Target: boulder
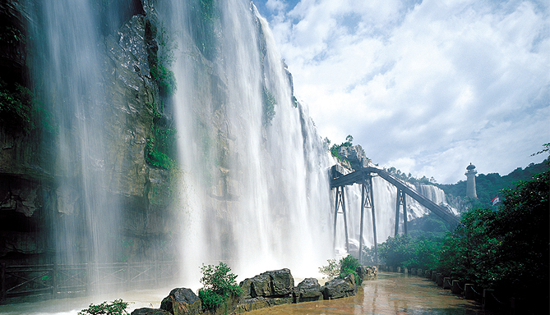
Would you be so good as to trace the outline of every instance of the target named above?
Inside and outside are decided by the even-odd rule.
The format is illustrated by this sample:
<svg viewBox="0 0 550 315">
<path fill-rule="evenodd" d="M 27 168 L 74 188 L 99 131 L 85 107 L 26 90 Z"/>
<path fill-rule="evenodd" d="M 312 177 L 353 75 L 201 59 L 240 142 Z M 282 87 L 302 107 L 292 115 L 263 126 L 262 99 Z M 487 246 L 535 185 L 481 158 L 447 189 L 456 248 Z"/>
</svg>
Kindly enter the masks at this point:
<svg viewBox="0 0 550 315">
<path fill-rule="evenodd" d="M 370 160 L 366 156 L 364 151 L 360 145 L 356 145 L 354 146 L 342 146 L 338 149 L 338 153 L 343 159 L 348 160 L 354 170 L 368 167 Z"/>
<path fill-rule="evenodd" d="M 171 313 L 165 310 L 160 309 L 144 308 L 139 308 L 141 309 L 137 309 L 132 312 L 131 315 L 167 315 L 171 314 Z"/>
<path fill-rule="evenodd" d="M 264 273 L 270 276 L 272 280 L 272 290 L 273 296 L 284 296 L 292 293 L 294 286 L 294 280 L 289 269 L 285 268 L 284 269 L 272 271 L 268 271 Z"/>
<path fill-rule="evenodd" d="M 168 296 L 162 300 L 161 305 L 161 309 L 169 312 L 175 315 L 182 315 L 186 314 L 193 315 L 197 315 L 202 313 L 202 305 L 201 301 L 197 295 L 190 289 L 186 288 L 177 288 L 172 290 Z"/>
<path fill-rule="evenodd" d="M 271 287 L 272 280 L 270 276 L 264 273 L 261 274 L 256 276 L 251 279 L 252 297 L 256 297 L 259 296 L 264 297 L 268 297 L 273 295 L 272 286 Z"/>
<path fill-rule="evenodd" d="M 239 305 L 234 309 L 237 313 L 254 310 L 276 305 L 289 304 L 293 302 L 294 280 L 289 269 L 284 269 L 265 272 L 252 278 L 248 278 L 240 282 L 240 285 L 243 291 Z"/>
<path fill-rule="evenodd" d="M 243 289 L 243 299 L 262 297 L 272 298 L 277 297 L 285 297 L 293 292 L 294 280 L 289 269 L 285 268 L 280 270 L 270 271 L 265 272 L 252 278 L 248 278 L 242 281 L 240 285 Z"/>
<path fill-rule="evenodd" d="M 312 301 L 315 301 L 323 299 L 323 294 L 321 291 L 321 287 L 318 282 L 316 278 L 307 278 L 300 282 L 294 290 L 294 302 L 296 303 Z"/>
<path fill-rule="evenodd" d="M 343 298 L 345 297 L 354 296 L 356 290 L 354 277 L 351 273 L 343 279 L 338 278 L 328 281 L 322 289 L 323 295 L 325 300 Z"/>
<path fill-rule="evenodd" d="M 241 295 L 241 298 L 244 299 L 248 299 L 252 298 L 254 294 L 253 292 L 252 285 L 252 281 L 250 278 L 246 278 L 246 279 L 240 282 L 239 285 L 242 289 L 243 291 Z"/>
</svg>

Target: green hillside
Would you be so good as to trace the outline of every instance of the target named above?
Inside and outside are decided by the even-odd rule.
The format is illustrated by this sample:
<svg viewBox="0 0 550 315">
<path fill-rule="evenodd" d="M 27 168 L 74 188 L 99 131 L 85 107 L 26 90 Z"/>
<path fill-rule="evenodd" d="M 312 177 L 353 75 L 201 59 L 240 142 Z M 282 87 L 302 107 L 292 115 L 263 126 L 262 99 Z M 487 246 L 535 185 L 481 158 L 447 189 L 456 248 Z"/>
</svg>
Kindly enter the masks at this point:
<svg viewBox="0 0 550 315">
<path fill-rule="evenodd" d="M 505 189 L 514 188 L 516 182 L 530 180 L 535 175 L 548 170 L 549 166 L 549 162 L 547 158 L 546 160 L 538 164 L 531 163 L 530 165 L 523 169 L 519 167 L 507 175 L 501 177 L 498 173 L 480 174 L 476 175 L 476 188 L 478 199 L 478 203 L 481 205 L 487 205 L 492 199 L 498 195 L 501 189 Z M 466 197 L 466 181 L 460 181 L 455 184 L 435 184 L 448 194 L 457 197 Z"/>
</svg>

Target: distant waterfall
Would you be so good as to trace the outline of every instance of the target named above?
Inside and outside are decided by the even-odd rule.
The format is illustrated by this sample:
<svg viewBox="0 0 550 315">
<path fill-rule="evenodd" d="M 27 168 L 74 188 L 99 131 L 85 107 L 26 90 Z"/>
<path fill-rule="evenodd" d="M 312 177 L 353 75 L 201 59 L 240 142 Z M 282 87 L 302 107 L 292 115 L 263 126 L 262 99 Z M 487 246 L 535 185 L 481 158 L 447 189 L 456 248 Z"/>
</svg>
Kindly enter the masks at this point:
<svg viewBox="0 0 550 315">
<path fill-rule="evenodd" d="M 397 189 L 390 183 L 379 177 L 373 177 L 373 185 L 375 213 L 377 232 L 377 239 L 378 243 L 382 243 L 389 237 L 395 235 L 395 212 L 397 193 Z M 346 187 L 346 208 L 348 212 L 348 232 L 351 251 L 357 251 L 359 244 L 360 233 L 361 193 L 361 185 L 356 184 Z M 456 209 L 450 207 L 446 202 L 446 197 L 444 191 L 433 185 L 425 185 L 419 184 L 415 185 L 409 184 L 411 188 L 415 189 L 420 193 L 438 205 L 445 206 L 455 214 L 458 213 Z M 371 208 L 366 208 L 364 212 L 364 219 L 363 244 L 369 248 L 374 245 L 374 239 Z M 428 214 L 429 210 L 422 206 L 415 200 L 407 195 L 407 220 L 409 221 L 423 216 Z M 345 232 L 343 215 L 339 215 L 338 219 L 336 248 L 341 252 L 344 252 L 345 246 Z M 403 234 L 403 210 L 401 205 L 400 212 L 399 233 Z"/>
</svg>

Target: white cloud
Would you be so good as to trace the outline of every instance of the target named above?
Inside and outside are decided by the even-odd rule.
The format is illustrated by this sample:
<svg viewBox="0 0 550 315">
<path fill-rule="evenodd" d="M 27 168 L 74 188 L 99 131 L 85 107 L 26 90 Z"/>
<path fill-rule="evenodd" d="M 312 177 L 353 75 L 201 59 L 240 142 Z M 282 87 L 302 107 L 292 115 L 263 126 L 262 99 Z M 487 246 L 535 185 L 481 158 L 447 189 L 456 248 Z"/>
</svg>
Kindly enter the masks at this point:
<svg viewBox="0 0 550 315">
<path fill-rule="evenodd" d="M 311 114 L 321 134 L 336 142 L 342 141 L 350 133 L 376 163 L 385 164 L 392 162 L 403 165 L 403 171 L 418 176 L 434 177 L 440 182 L 455 182 L 463 177 L 464 168 L 472 161 L 481 173 L 497 172 L 505 174 L 534 160 L 528 155 L 539 150 L 542 144 L 550 141 L 550 56 L 549 11 L 548 4 L 525 1 L 496 2 L 467 0 L 457 1 L 426 0 L 421 3 L 392 1 L 303 0 L 290 11 L 273 18 L 271 24 L 283 56 L 294 76 L 295 92 L 299 98 L 309 105 Z"/>
<path fill-rule="evenodd" d="M 269 10 L 276 11 L 280 11 L 285 9 L 286 7 L 286 5 L 284 1 L 280 0 L 269 0 L 266 2 L 266 6 Z"/>
</svg>

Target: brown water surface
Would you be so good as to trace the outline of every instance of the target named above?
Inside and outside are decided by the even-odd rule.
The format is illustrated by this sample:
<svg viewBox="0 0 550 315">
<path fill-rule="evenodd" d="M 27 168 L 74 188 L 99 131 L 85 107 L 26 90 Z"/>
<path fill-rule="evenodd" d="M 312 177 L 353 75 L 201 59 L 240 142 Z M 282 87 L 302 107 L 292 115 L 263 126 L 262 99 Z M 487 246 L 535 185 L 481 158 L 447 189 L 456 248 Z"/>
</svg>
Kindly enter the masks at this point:
<svg viewBox="0 0 550 315">
<path fill-rule="evenodd" d="M 456 315 L 460 314 L 475 315 L 488 315 L 493 313 L 482 310 L 478 303 L 463 298 L 450 293 L 450 290 L 443 290 L 430 280 L 424 278 L 395 273 L 380 273 L 377 279 L 365 281 L 355 297 L 326 301 L 321 301 L 277 306 L 270 308 L 244 313 L 249 315 L 272 314 L 276 315 L 281 314 L 307 314 L 311 315 L 318 314 L 322 315 L 335 314 L 445 314 Z"/>
</svg>

